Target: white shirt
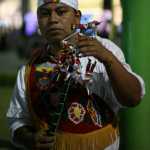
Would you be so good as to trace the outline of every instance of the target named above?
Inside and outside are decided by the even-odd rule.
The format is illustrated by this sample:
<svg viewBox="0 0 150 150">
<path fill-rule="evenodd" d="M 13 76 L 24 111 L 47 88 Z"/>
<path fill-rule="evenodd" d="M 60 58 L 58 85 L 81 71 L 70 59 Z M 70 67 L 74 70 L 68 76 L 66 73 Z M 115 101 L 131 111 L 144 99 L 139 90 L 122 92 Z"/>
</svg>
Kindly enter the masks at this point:
<svg viewBox="0 0 150 150">
<path fill-rule="evenodd" d="M 25 72 L 25 66 L 22 66 L 19 71 L 18 74 L 16 84 L 14 88 L 13 94 L 11 99 L 10 106 L 7 113 L 7 117 L 9 121 L 10 128 L 12 132 L 12 137 L 14 132 L 17 128 L 18 128 L 25 125 L 31 125 L 30 117 L 26 99 L 25 95 L 26 91 L 24 78 Z M 97 64 L 94 70 L 95 75 L 94 78 L 92 85 L 89 86 L 89 90 L 100 96 L 112 109 L 116 114 L 123 106 L 118 102 L 111 85 L 110 82 L 109 78 L 104 65 L 96 59 L 94 57 L 81 57 L 80 60 L 83 74 L 84 74 L 86 66 L 88 62 L 88 58 L 92 59 L 92 63 L 96 62 L 97 60 Z M 142 78 L 138 75 L 133 72 L 130 67 L 125 61 L 124 55 L 123 54 L 120 48 L 114 44 L 114 43 L 107 39 L 103 39 L 99 37 L 96 38 L 102 43 L 102 44 L 105 48 L 112 52 L 127 70 L 129 72 L 135 76 L 139 81 L 141 86 L 141 98 L 143 97 L 145 93 L 144 82 Z M 47 65 L 49 65 L 48 63 L 47 61 Z"/>
</svg>

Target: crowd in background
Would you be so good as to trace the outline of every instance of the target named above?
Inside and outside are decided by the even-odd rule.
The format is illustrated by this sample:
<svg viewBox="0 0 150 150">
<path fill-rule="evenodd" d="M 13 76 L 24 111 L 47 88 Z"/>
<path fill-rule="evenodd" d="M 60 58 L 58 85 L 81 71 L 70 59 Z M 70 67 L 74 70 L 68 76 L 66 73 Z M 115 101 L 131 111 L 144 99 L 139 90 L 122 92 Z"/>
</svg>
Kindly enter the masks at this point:
<svg viewBox="0 0 150 150">
<path fill-rule="evenodd" d="M 20 58 L 28 58 L 30 55 L 31 49 L 37 48 L 41 44 L 41 40 L 40 33 L 39 35 L 37 24 L 36 26 L 35 21 L 34 19 L 33 24 L 34 25 L 27 23 L 31 21 L 29 17 L 29 21 L 25 20 L 24 20 L 22 25 L 21 28 L 17 29 L 15 27 L 11 26 L 8 27 L 4 25 L 0 25 L 0 52 L 12 50 L 15 50 Z M 100 35 L 102 37 L 109 38 L 109 34 L 111 33 L 111 20 L 110 16 L 106 15 L 106 17 L 109 17 L 105 19 L 104 17 L 102 24 L 97 28 L 98 30 L 98 35 Z M 117 36 L 120 36 L 120 27 L 115 29 L 118 29 L 116 30 L 115 31 L 115 40 Z M 107 10 L 106 13 L 108 13 Z M 30 17 L 32 16 L 28 16 Z"/>
</svg>

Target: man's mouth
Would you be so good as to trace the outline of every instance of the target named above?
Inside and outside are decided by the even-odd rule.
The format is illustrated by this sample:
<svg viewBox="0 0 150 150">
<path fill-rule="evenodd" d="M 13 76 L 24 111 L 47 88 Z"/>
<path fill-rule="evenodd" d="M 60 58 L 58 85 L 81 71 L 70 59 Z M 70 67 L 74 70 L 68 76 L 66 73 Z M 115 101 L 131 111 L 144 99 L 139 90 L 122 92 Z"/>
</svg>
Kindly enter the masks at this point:
<svg viewBox="0 0 150 150">
<path fill-rule="evenodd" d="M 49 32 L 51 33 L 52 32 L 58 32 L 59 30 L 59 32 L 63 30 L 60 28 L 55 28 L 57 27 L 53 28 L 50 28 L 46 31 Z"/>
</svg>

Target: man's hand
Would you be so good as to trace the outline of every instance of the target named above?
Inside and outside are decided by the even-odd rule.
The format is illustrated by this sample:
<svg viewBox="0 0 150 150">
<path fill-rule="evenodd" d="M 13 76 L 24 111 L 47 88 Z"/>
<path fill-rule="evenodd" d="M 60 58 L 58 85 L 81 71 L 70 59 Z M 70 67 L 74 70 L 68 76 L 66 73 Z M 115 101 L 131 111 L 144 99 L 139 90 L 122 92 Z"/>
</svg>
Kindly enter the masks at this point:
<svg viewBox="0 0 150 150">
<path fill-rule="evenodd" d="M 41 133 L 36 133 L 34 136 L 34 142 L 32 146 L 33 148 L 33 150 L 48 150 L 46 149 L 50 150 L 54 148 L 53 147 L 55 142 L 55 136 L 47 136 L 45 132 Z"/>
<path fill-rule="evenodd" d="M 16 144 L 21 146 L 22 147 L 23 147 L 28 150 L 49 150 L 53 149 L 53 146 L 55 142 L 55 136 L 47 136 L 47 135 L 46 131 L 38 132 L 33 131 L 30 126 L 24 126 L 19 128 L 15 131 L 14 136 L 14 141 Z"/>
<path fill-rule="evenodd" d="M 111 52 L 106 49 L 98 40 L 97 42 L 97 39 L 90 37 L 89 37 L 82 35 L 78 35 L 78 39 L 77 46 L 79 47 L 80 51 L 81 54 L 82 52 L 83 56 L 93 56 L 103 63 L 108 62 L 112 59 L 113 56 Z"/>
</svg>

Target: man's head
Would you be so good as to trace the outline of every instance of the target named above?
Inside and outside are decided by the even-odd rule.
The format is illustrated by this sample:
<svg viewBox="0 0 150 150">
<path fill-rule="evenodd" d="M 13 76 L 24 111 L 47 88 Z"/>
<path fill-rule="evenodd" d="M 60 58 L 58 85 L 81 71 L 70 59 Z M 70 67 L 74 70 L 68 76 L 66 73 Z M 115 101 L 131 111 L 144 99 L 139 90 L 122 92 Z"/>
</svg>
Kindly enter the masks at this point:
<svg viewBox="0 0 150 150">
<path fill-rule="evenodd" d="M 38 0 L 38 8 L 37 12 L 38 16 L 38 21 L 41 32 L 44 38 L 46 38 L 49 43 L 57 43 L 61 41 L 62 40 L 73 31 L 72 28 L 73 25 L 78 25 L 80 22 L 80 13 L 78 10 L 78 1 L 76 0 Z"/>
</svg>

